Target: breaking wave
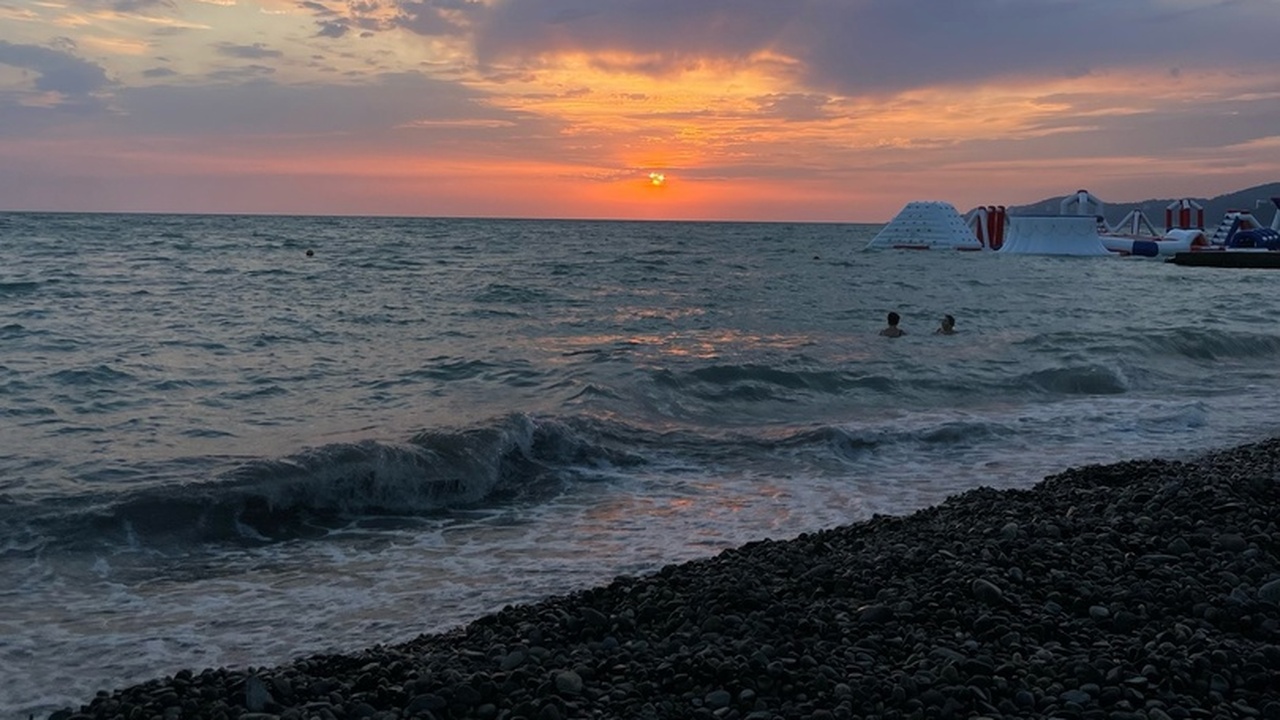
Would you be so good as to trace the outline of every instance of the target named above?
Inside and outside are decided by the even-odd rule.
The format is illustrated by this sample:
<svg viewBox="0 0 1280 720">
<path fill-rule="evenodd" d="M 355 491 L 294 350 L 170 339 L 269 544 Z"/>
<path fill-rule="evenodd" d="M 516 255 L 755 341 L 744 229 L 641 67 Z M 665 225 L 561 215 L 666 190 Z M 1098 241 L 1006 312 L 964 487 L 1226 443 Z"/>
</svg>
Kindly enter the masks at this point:
<svg viewBox="0 0 1280 720">
<path fill-rule="evenodd" d="M 401 443 L 366 441 L 324 445 L 282 459 L 250 461 L 211 481 L 142 489 L 124 495 L 88 497 L 73 505 L 65 499 L 34 508 L 13 504 L 0 507 L 0 553 L 42 550 L 51 544 L 86 550 L 107 543 L 116 547 L 141 547 L 218 542 L 263 542 L 324 535 L 356 518 L 417 516 L 455 508 L 502 502 L 535 501 L 558 493 L 569 483 L 601 477 L 615 468 L 643 463 L 641 456 L 616 447 L 607 424 L 582 420 L 556 421 L 516 415 L 491 424 L 458 430 L 425 431 Z"/>
</svg>

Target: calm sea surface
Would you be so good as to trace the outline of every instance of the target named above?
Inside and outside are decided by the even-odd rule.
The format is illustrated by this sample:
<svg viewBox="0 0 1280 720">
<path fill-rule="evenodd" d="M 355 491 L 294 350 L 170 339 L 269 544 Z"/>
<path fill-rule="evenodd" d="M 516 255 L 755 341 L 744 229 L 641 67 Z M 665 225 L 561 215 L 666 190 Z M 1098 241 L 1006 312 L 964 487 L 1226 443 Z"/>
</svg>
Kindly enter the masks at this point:
<svg viewBox="0 0 1280 720">
<path fill-rule="evenodd" d="M 1152 260 L 1009 257 L 974 253 L 862 251 L 879 226 L 186 216 L 0 214 L 0 718 L 86 702 L 94 693 L 191 668 L 277 664 L 306 653 L 354 650 L 454 627 L 502 606 L 575 590 L 767 537 L 780 539 L 885 513 L 903 514 L 974 486 L 1025 487 L 1069 465 L 1179 455 L 1280 434 L 1280 273 L 1175 267 Z M 877 335 L 887 310 L 900 311 L 908 336 L 893 341 Z M 932 335 L 943 312 L 956 315 L 958 335 Z"/>
</svg>

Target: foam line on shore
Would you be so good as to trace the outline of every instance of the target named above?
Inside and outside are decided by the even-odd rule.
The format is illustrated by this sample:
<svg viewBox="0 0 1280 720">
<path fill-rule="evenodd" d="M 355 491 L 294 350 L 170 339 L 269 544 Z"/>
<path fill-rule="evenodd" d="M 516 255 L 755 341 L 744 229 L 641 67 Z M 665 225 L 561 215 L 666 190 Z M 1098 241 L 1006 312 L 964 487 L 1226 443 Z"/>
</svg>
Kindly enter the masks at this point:
<svg viewBox="0 0 1280 720">
<path fill-rule="evenodd" d="M 1280 475 L 1280 438 L 1177 461 L 1147 460 L 1081 467 L 1048 477 L 1029 490 L 975 489 L 905 517 L 885 516 L 784 541 L 764 540 L 642 577 L 621 577 L 606 586 L 504 609 L 454 631 L 352 654 L 309 657 L 280 667 L 188 672 L 99 696 L 78 710 L 59 711 L 50 718 L 171 717 L 390 718 L 740 718 L 883 718 L 1044 717 L 1158 720 L 1210 716 L 1280 718 Z"/>
</svg>

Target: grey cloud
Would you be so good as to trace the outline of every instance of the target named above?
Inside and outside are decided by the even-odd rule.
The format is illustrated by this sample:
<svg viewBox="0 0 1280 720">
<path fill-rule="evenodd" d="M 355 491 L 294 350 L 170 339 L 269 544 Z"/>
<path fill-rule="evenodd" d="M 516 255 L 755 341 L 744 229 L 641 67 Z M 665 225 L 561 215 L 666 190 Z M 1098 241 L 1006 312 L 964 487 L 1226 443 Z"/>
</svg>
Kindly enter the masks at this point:
<svg viewBox="0 0 1280 720">
<path fill-rule="evenodd" d="M 156 67 L 143 71 L 143 76 L 149 78 L 155 78 L 172 77 L 177 75 L 177 73 L 171 69 L 163 67 Z"/>
<path fill-rule="evenodd" d="M 698 0 L 508 0 L 477 19 L 476 54 L 485 63 L 518 65 L 558 51 L 597 53 L 624 51 L 642 59 L 632 70 L 662 75 L 702 59 L 735 62 L 767 49 L 799 59 L 810 87 L 843 94 L 885 93 L 935 84 L 975 82 L 994 77 L 1091 75 L 1100 68 L 1137 66 L 1222 67 L 1274 66 L 1280 59 L 1280 45 L 1274 39 L 1277 2 L 1230 2 L 1173 11 L 1161 0 L 863 0 Z"/>
<path fill-rule="evenodd" d="M 68 53 L 39 46 L 15 44 L 0 40 L 0 64 L 7 65 L 31 71 L 36 74 L 35 86 L 38 90 L 58 93 L 72 97 L 86 96 L 103 89 L 111 84 L 102 67 L 74 56 Z"/>
<path fill-rule="evenodd" d="M 439 8 L 458 11 L 476 12 L 484 9 L 485 5 L 477 0 L 433 0 L 432 4 Z"/>
<path fill-rule="evenodd" d="M 362 37 L 378 32 L 400 28 L 423 36 L 462 36 L 468 33 L 472 25 L 486 10 L 485 5 L 477 0 L 393 0 L 390 4 L 396 11 L 390 19 L 382 18 L 382 10 L 388 5 L 378 0 L 350 0 L 342 10 L 336 10 L 328 5 L 314 0 L 303 0 L 297 6 L 311 12 L 317 20 L 319 37 L 341 38 L 354 29 L 362 30 Z"/>
<path fill-rule="evenodd" d="M 254 64 L 240 67 L 221 70 L 208 73 L 207 77 L 212 80 L 222 82 L 245 81 L 272 75 L 276 72 L 275 68 Z"/>
<path fill-rule="evenodd" d="M 788 23 L 800 17 L 811 0 L 701 0 L 692 3 L 685 0 L 513 0 L 495 6 L 477 27 L 476 48 L 478 58 L 485 63 L 515 62 L 562 50 L 597 53 L 623 49 L 644 57 L 643 65 L 629 69 L 660 74 L 680 68 L 701 58 L 742 59 L 761 49 L 773 45 Z"/>
<path fill-rule="evenodd" d="M 1181 154 L 1246 143 L 1254 139 L 1273 136 L 1280 132 L 1275 119 L 1280 116 L 1280 81 L 1272 80 L 1267 92 L 1256 98 L 1218 101 L 1211 105 L 1160 109 L 1162 111 L 1088 118 L 1089 130 L 1048 136 L 1045 141 L 1067 153 L 1077 153 L 1083 156 L 1123 156 L 1136 154 L 1175 159 Z M 1036 129 L 1047 130 L 1069 128 L 1080 123 L 1080 118 L 1047 118 Z"/>
<path fill-rule="evenodd" d="M 52 126 L 59 118 L 74 119 L 103 115 L 107 109 L 106 103 L 97 94 L 113 85 L 101 67 L 77 57 L 69 52 L 33 45 L 16 44 L 0 40 L 0 64 L 18 68 L 34 75 L 33 84 L 37 91 L 57 94 L 59 100 L 51 106 L 26 106 L 21 103 L 21 93 L 0 93 L 0 136 L 15 137 L 38 133 Z M 74 43 L 67 38 L 57 38 L 54 43 L 59 47 L 74 48 Z"/>
<path fill-rule="evenodd" d="M 51 49 L 74 55 L 78 48 L 78 46 L 74 39 L 64 36 L 59 36 L 51 39 L 46 45 Z"/>
<path fill-rule="evenodd" d="M 240 45 L 229 43 L 220 43 L 215 46 L 218 53 L 224 56 L 242 59 L 255 59 L 278 58 L 284 55 L 279 51 L 270 49 L 261 43 L 255 43 L 251 45 Z"/>
<path fill-rule="evenodd" d="M 339 15 L 336 11 L 318 2 L 309 1 L 299 3 L 298 6 L 304 9 L 309 10 L 316 15 L 329 17 Z"/>
<path fill-rule="evenodd" d="M 361 37 L 368 37 L 377 32 L 387 28 L 385 21 L 376 18 L 368 17 L 361 17 L 350 20 L 350 26 L 361 30 Z"/>
<path fill-rule="evenodd" d="M 566 23 L 590 17 L 599 13 L 597 9 L 585 7 L 568 7 L 560 10 L 549 16 L 546 21 L 553 24 Z"/>
<path fill-rule="evenodd" d="M 467 32 L 469 24 L 487 10 L 483 4 L 472 0 L 401 0 L 398 4 L 399 12 L 394 21 L 394 25 L 418 34 L 429 36 L 448 36 L 461 35 Z"/>
<path fill-rule="evenodd" d="M 317 0 L 301 0 L 296 6 L 310 12 L 317 20 L 319 37 L 341 38 L 354 29 L 363 30 L 362 37 L 373 33 L 396 29 L 403 29 L 423 36 L 464 36 L 471 32 L 474 25 L 488 13 L 487 5 L 477 0 L 349 0 L 340 10 Z M 390 20 L 384 17 L 382 11 L 389 6 L 395 10 Z"/>
<path fill-rule="evenodd" d="M 156 86 L 122 89 L 117 100 L 123 112 L 118 130 L 144 135 L 192 134 L 197 135 L 235 135 L 248 132 L 268 134 L 383 133 L 390 128 L 407 126 L 419 120 L 450 121 L 521 121 L 521 117 L 506 111 L 489 108 L 478 102 L 483 96 L 456 84 L 435 80 L 411 73 L 388 73 L 355 85 L 287 85 L 264 79 L 237 85 Z"/>
<path fill-rule="evenodd" d="M 174 3 L 168 0 L 117 0 L 111 4 L 111 7 L 118 12 L 137 12 L 151 9 L 152 8 L 161 8 L 170 9 L 174 7 Z"/>
<path fill-rule="evenodd" d="M 119 13 L 140 14 L 146 14 L 152 10 L 170 10 L 176 7 L 173 0 L 72 0 L 71 5 L 96 10 L 105 8 Z"/>
<path fill-rule="evenodd" d="M 377 32 L 389 29 L 394 24 L 376 15 L 382 6 L 376 2 L 350 2 L 344 14 L 319 3 L 307 2 L 298 6 L 310 10 L 317 19 L 315 23 L 318 29 L 315 37 L 340 38 L 355 30 L 360 30 L 360 37 L 369 37 Z"/>
<path fill-rule="evenodd" d="M 333 21 L 326 21 L 317 23 L 320 29 L 317 32 L 317 36 L 337 39 L 345 36 L 350 28 L 344 20 L 335 20 Z"/>
</svg>

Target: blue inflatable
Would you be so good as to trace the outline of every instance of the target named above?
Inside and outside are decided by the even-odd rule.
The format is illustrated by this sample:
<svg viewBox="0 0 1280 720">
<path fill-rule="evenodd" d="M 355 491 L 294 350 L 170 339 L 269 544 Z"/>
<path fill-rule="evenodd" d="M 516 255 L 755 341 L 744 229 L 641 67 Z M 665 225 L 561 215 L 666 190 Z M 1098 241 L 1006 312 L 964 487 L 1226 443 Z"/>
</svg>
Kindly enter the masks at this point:
<svg viewBox="0 0 1280 720">
<path fill-rule="evenodd" d="M 1280 250 L 1280 232 L 1269 228 L 1256 228 L 1244 230 L 1238 230 L 1227 239 L 1225 246 L 1229 248 L 1250 248 L 1274 250 Z"/>
<path fill-rule="evenodd" d="M 1159 246 L 1156 241 L 1140 240 L 1133 241 L 1131 253 L 1133 255 L 1147 257 L 1157 257 L 1160 253 Z"/>
</svg>

